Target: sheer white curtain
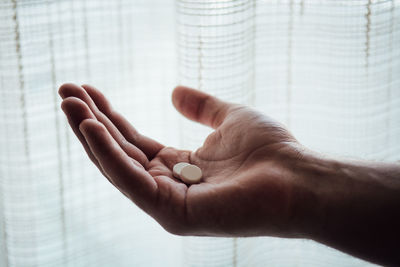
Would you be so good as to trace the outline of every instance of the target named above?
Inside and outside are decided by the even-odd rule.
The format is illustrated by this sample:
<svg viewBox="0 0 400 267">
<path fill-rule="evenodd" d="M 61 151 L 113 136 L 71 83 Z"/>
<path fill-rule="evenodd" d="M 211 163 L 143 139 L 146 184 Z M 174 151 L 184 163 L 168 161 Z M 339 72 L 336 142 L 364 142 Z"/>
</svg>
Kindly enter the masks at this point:
<svg viewBox="0 0 400 267">
<path fill-rule="evenodd" d="M 202 89 L 227 100 L 251 105 L 286 124 L 301 142 L 313 149 L 338 156 L 388 160 L 400 160 L 400 0 L 289 0 L 285 1 L 255 0 L 171 0 L 86 0 L 0 0 L 0 266 L 366 266 L 365 262 L 310 241 L 269 238 L 245 238 L 241 239 L 177 237 L 167 233 L 108 183 L 91 164 L 60 111 L 57 88 L 62 82 L 91 83 L 102 89 L 112 102 L 140 131 L 170 146 L 196 149 L 210 130 L 181 118 L 170 103 L 170 94 L 174 86 L 179 83 Z"/>
</svg>

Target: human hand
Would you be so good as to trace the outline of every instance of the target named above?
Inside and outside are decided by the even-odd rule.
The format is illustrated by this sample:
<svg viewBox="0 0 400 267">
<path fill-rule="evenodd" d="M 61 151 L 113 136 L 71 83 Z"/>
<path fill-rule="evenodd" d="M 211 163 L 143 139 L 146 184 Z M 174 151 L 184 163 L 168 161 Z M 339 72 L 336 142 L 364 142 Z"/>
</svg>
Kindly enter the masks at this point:
<svg viewBox="0 0 400 267">
<path fill-rule="evenodd" d="M 291 163 L 299 157 L 302 148 L 292 135 L 279 123 L 247 107 L 222 101 L 214 97 L 196 90 L 178 86 L 174 91 L 172 98 L 174 106 L 187 118 L 209 126 L 215 129 L 207 138 L 202 147 L 193 152 L 166 147 L 151 139 L 140 134 L 119 114 L 114 110 L 101 92 L 89 85 L 79 86 L 65 83 L 58 91 L 63 99 L 62 107 L 72 128 L 84 147 L 89 157 L 114 186 L 162 225 L 169 232 L 181 235 L 240 236 L 268 235 L 290 237 L 298 237 L 300 232 L 295 206 L 297 182 Z M 204 174 L 200 184 L 187 185 L 172 176 L 172 167 L 179 162 L 188 162 L 199 166 Z"/>
<path fill-rule="evenodd" d="M 400 261 L 397 247 L 399 235 L 400 166 L 395 163 L 349 161 L 330 159 L 302 147 L 281 124 L 247 107 L 228 103 L 196 90 L 180 87 L 174 90 L 172 99 L 177 110 L 190 119 L 209 126 L 215 129 L 207 138 L 202 147 L 193 152 L 167 147 L 137 132 L 121 115 L 114 111 L 102 93 L 89 85 L 79 86 L 66 83 L 58 90 L 63 99 L 62 107 L 73 130 L 83 145 L 89 157 L 114 186 L 162 225 L 169 232 L 182 235 L 235 236 L 258 236 L 303 237 L 312 239 L 351 254 L 374 262 L 397 266 Z M 186 185 L 172 176 L 172 167 L 179 162 L 188 162 L 199 166 L 203 172 L 203 178 L 200 184 Z"/>
</svg>

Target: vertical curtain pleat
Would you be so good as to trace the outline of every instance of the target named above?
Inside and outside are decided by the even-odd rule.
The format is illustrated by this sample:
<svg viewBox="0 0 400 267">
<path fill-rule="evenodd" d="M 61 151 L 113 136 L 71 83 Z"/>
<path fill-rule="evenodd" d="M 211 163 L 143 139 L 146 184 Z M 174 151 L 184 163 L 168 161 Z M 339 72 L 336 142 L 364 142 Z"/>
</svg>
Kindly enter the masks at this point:
<svg viewBox="0 0 400 267">
<path fill-rule="evenodd" d="M 178 70 L 179 83 L 213 94 L 227 101 L 245 104 L 250 104 L 254 103 L 255 45 L 255 14 L 256 0 L 224 1 L 194 1 L 176 0 L 177 24 Z M 238 266 L 238 239 L 222 238 L 187 237 L 183 239 L 184 266 Z M 184 148 L 195 149 L 200 146 L 211 130 L 201 125 L 196 125 L 186 120 L 181 120 L 181 143 Z"/>
</svg>

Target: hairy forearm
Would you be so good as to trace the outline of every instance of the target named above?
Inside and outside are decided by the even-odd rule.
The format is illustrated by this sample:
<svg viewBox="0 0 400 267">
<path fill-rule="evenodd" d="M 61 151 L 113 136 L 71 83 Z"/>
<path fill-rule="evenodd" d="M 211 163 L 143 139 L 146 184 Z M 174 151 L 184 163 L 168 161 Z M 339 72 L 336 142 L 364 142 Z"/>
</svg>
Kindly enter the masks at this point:
<svg viewBox="0 0 400 267">
<path fill-rule="evenodd" d="M 361 162 L 341 161 L 321 158 L 312 153 L 305 153 L 303 160 L 296 163 L 294 168 L 299 179 L 295 209 L 294 209 L 300 220 L 304 236 L 358 257 L 377 263 L 388 265 L 400 265 L 400 255 L 398 251 L 400 236 L 400 164 L 391 163 Z"/>
</svg>

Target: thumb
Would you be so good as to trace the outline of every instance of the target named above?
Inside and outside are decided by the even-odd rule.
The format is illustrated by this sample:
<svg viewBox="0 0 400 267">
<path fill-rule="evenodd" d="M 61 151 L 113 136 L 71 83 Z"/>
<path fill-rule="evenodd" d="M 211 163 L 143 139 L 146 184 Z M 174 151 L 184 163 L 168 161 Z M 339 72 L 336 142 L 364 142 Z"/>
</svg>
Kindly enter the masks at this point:
<svg viewBox="0 0 400 267">
<path fill-rule="evenodd" d="M 192 89 L 187 87 L 179 86 L 174 89 L 172 96 L 172 101 L 176 109 L 187 118 L 197 122 L 199 122 L 215 129 L 222 123 L 228 114 L 230 109 L 232 105 L 226 102 L 222 101 L 215 97 L 197 90 Z"/>
</svg>

